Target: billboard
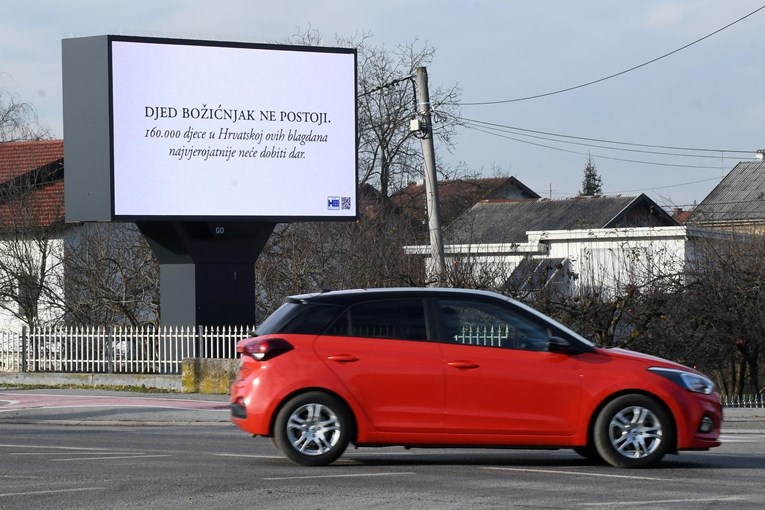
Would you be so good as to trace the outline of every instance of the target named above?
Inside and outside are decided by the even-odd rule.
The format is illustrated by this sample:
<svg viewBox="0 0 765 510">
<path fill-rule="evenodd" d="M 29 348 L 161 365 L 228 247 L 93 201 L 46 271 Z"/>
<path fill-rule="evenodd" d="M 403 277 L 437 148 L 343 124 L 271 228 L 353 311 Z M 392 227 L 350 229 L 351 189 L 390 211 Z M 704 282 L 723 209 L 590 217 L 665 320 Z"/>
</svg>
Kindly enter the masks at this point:
<svg viewBox="0 0 765 510">
<path fill-rule="evenodd" d="M 355 219 L 357 211 L 356 53 L 354 49 L 265 45 L 115 36 L 64 40 L 64 118 L 67 203 L 67 221 L 104 220 L 106 202 L 110 220 L 125 221 L 239 219 L 289 221 L 308 219 Z M 103 153 L 88 146 L 100 140 L 109 143 L 108 168 L 103 167 Z M 107 108 L 91 103 L 108 96 Z M 108 200 L 98 195 L 103 194 L 108 180 Z M 93 111 L 84 112 L 82 106 L 91 105 Z M 97 173 L 109 171 L 107 179 Z"/>
</svg>

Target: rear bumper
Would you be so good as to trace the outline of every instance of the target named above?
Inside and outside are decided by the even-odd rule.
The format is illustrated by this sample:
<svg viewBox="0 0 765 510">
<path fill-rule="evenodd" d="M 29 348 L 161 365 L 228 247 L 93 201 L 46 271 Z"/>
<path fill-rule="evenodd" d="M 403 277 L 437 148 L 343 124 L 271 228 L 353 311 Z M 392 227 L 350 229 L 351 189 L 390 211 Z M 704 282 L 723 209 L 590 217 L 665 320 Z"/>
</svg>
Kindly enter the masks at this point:
<svg viewBox="0 0 765 510">
<path fill-rule="evenodd" d="M 233 402 L 229 404 L 232 419 L 247 419 L 247 414 L 246 407 L 242 403 L 238 402 Z"/>
<path fill-rule="evenodd" d="M 269 435 L 270 417 L 274 411 L 274 407 L 280 399 L 269 390 L 278 385 L 271 384 L 260 384 L 258 374 L 252 374 L 248 377 L 237 381 L 232 385 L 229 404 L 231 420 L 238 428 L 252 435 L 265 436 Z"/>
</svg>

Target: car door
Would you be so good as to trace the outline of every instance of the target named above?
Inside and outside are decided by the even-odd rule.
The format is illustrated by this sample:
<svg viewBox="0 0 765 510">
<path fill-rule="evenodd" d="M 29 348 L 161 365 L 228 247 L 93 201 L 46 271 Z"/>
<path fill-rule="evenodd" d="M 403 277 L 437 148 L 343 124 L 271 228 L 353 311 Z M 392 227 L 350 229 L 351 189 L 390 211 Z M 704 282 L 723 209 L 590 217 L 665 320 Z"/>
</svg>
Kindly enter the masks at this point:
<svg viewBox="0 0 765 510">
<path fill-rule="evenodd" d="M 575 431 L 579 415 L 581 380 L 580 365 L 575 356 L 546 351 L 548 339 L 556 333 L 549 324 L 508 303 L 489 302 L 464 298 L 449 300 L 439 300 L 437 307 L 442 318 L 439 336 L 446 376 L 446 429 L 453 433 L 468 433 L 534 435 L 569 435 Z"/>
<path fill-rule="evenodd" d="M 379 430 L 417 432 L 434 430 L 443 426 L 444 398 L 444 369 L 438 344 L 428 341 L 424 302 L 420 299 L 389 299 L 359 303 L 348 308 L 327 333 L 316 340 L 315 349 L 363 409 L 371 423 Z"/>
</svg>

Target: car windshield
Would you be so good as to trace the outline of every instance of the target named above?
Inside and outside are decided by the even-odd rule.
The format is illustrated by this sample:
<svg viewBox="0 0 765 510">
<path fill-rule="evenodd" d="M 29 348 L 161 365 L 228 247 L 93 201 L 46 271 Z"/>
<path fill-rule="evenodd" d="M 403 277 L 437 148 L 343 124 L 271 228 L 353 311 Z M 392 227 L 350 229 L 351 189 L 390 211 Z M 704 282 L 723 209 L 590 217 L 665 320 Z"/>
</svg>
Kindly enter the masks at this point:
<svg viewBox="0 0 765 510">
<path fill-rule="evenodd" d="M 596 346 L 596 343 L 586 338 L 567 327 L 557 321 L 526 305 L 517 301 L 513 301 L 520 307 L 550 323 L 565 333 L 570 335 L 589 346 Z"/>
</svg>

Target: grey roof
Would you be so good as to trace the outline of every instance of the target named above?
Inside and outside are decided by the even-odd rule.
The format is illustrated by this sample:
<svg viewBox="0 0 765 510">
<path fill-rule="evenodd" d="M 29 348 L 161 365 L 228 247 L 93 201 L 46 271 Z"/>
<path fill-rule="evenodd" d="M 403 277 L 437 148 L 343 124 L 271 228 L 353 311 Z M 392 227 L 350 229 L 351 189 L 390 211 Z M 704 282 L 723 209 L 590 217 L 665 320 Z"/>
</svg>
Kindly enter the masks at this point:
<svg viewBox="0 0 765 510">
<path fill-rule="evenodd" d="M 482 201 L 467 211 L 446 228 L 443 239 L 448 244 L 520 243 L 527 242 L 526 231 L 570 230 L 592 228 L 609 228 L 633 226 L 665 226 L 678 224 L 664 210 L 644 194 L 636 197 L 606 196 L 592 197 L 580 197 L 572 199 L 558 200 Z"/>
<path fill-rule="evenodd" d="M 505 287 L 512 289 L 523 290 L 540 290 L 545 288 L 553 278 L 562 274 L 562 270 L 567 259 L 563 258 L 546 258 L 538 259 L 524 258 L 515 268 L 505 283 Z"/>
<path fill-rule="evenodd" d="M 701 225 L 719 223 L 744 223 L 755 222 L 760 223 L 765 221 L 765 162 L 739 162 L 694 210 L 687 223 Z"/>
</svg>

